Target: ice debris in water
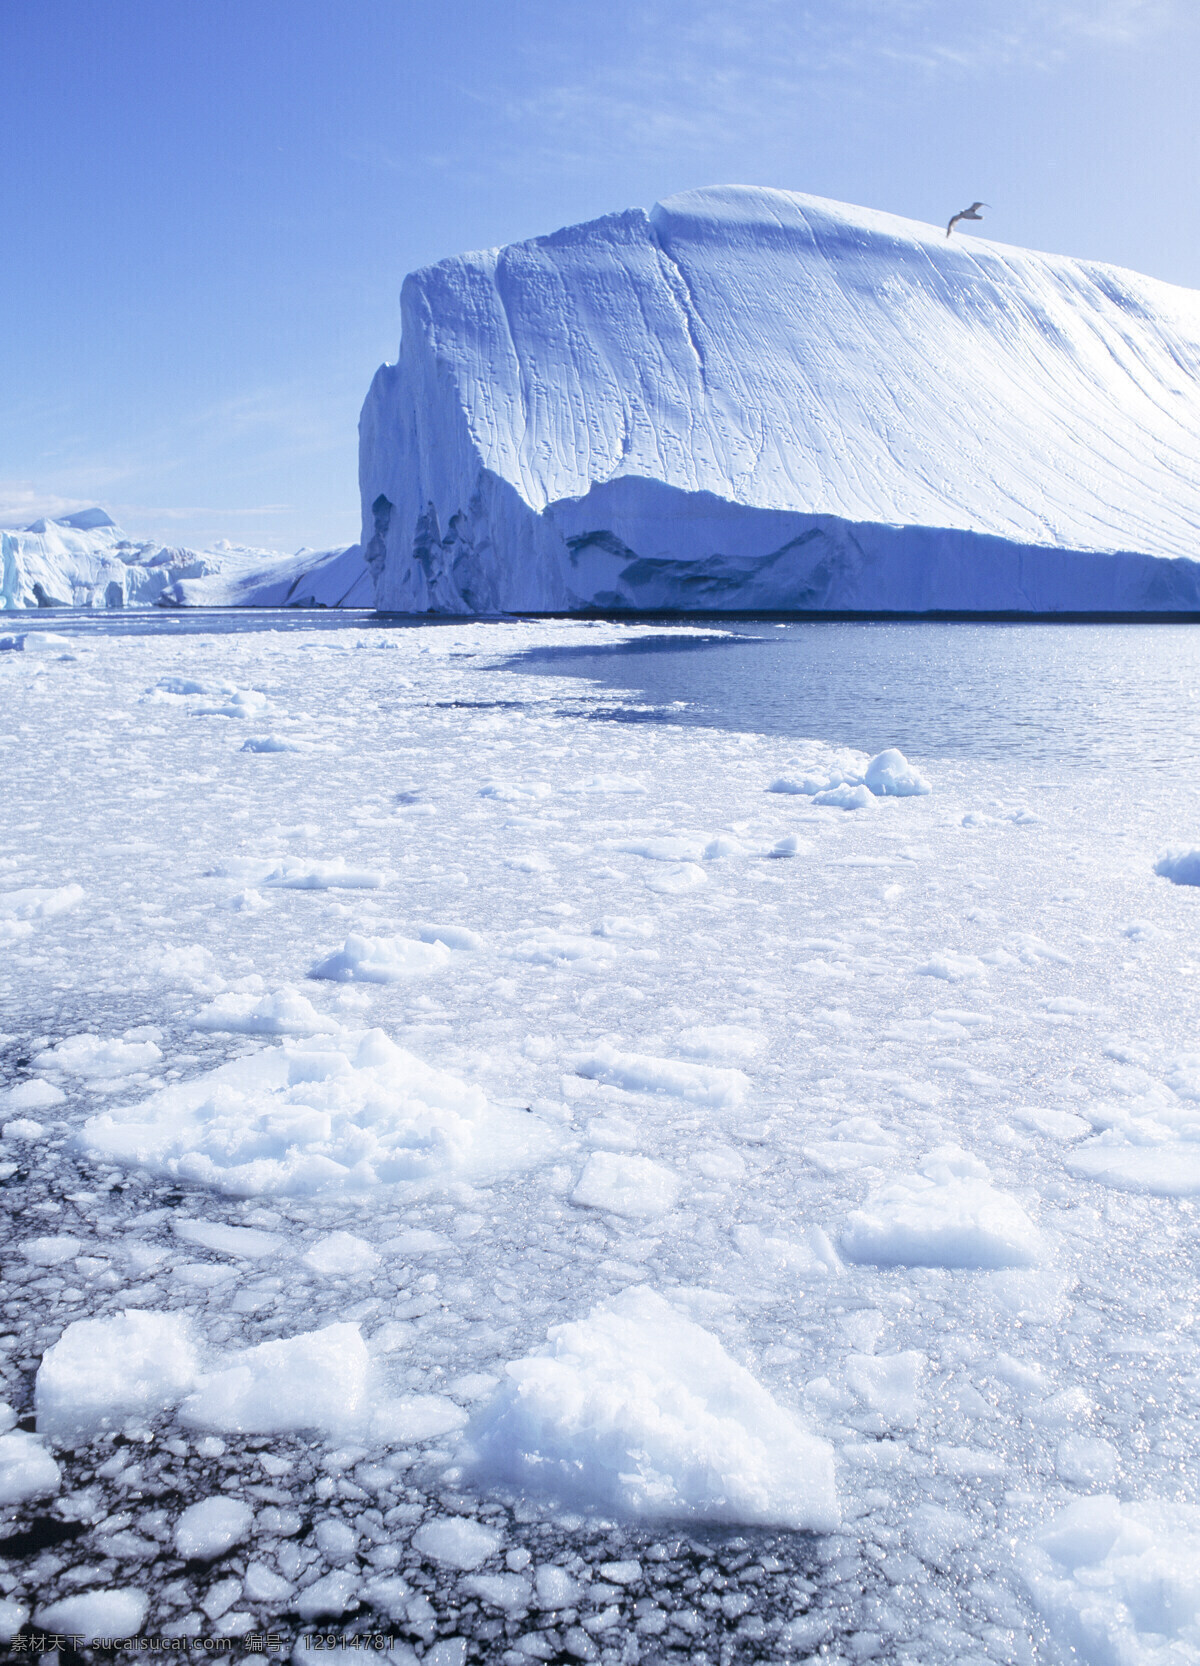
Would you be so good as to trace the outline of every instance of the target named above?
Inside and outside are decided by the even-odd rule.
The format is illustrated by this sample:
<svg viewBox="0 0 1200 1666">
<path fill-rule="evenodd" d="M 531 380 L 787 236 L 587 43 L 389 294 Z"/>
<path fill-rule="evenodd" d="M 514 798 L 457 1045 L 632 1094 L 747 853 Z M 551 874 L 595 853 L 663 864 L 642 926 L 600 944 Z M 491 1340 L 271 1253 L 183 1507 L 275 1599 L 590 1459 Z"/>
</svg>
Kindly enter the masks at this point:
<svg viewBox="0 0 1200 1666">
<path fill-rule="evenodd" d="M 193 1504 L 183 1511 L 175 1525 L 174 1543 L 177 1553 L 186 1560 L 212 1560 L 222 1555 L 247 1536 L 253 1520 L 253 1510 L 243 1501 L 214 1495 Z"/>
<path fill-rule="evenodd" d="M 650 1217 L 665 1213 L 674 1206 L 681 1188 L 680 1177 L 671 1170 L 645 1157 L 601 1150 L 591 1154 L 572 1194 L 572 1201 L 576 1204 L 631 1218 Z"/>
<path fill-rule="evenodd" d="M 307 998 L 294 989 L 285 988 L 268 994 L 230 992 L 220 995 L 197 1014 L 194 1022 L 196 1029 L 222 1032 L 269 1035 L 305 1035 L 336 1032 L 341 1028 L 336 1021 L 318 1012 Z"/>
<path fill-rule="evenodd" d="M 829 1530 L 839 1521 L 832 1449 L 775 1400 L 715 1337 L 648 1288 L 629 1288 L 579 1321 L 552 1327 L 544 1350 L 506 1365 L 507 1380 L 468 1430 L 480 1469 L 526 1486 L 643 1517 L 688 1518 Z"/>
<path fill-rule="evenodd" d="M 128 1416 L 147 1416 L 172 1407 L 195 1383 L 200 1365 L 190 1320 L 184 1314 L 129 1310 L 122 1315 L 73 1322 L 44 1354 L 35 1379 L 35 1403 L 38 1431 L 66 1443 L 119 1427 Z"/>
<path fill-rule="evenodd" d="M 620 1051 L 610 1045 L 602 1045 L 572 1060 L 576 1074 L 632 1092 L 663 1094 L 709 1107 L 738 1107 L 747 1094 L 750 1084 L 743 1071 Z"/>
<path fill-rule="evenodd" d="M 941 1148 L 929 1155 L 920 1173 L 902 1175 L 871 1192 L 862 1208 L 852 1212 L 841 1238 L 841 1250 L 849 1261 L 887 1266 L 922 1266 L 956 1268 L 997 1268 L 1029 1266 L 1041 1259 L 1042 1247 L 1039 1231 L 1018 1200 L 991 1185 L 985 1164 L 954 1148 Z"/>
<path fill-rule="evenodd" d="M 426 1063 L 377 1030 L 294 1040 L 229 1062 L 189 1082 L 169 1085 L 142 1103 L 89 1118 L 80 1134 L 81 1145 L 88 1151 L 241 1196 L 370 1189 L 374 1186 L 470 1173 L 503 1172 L 547 1151 L 554 1137 L 544 1122 L 488 1103 L 480 1089 Z"/>
<path fill-rule="evenodd" d="M 860 754 L 840 752 L 833 763 L 818 767 L 821 772 L 778 777 L 768 786 L 770 792 L 809 796 L 815 804 L 845 809 L 866 808 L 878 797 L 927 795 L 933 790 L 930 784 L 897 748 L 888 748 L 868 760 Z"/>
<path fill-rule="evenodd" d="M 252 737 L 245 740 L 240 750 L 245 753 L 264 754 L 272 754 L 297 752 L 302 748 L 294 741 L 273 734 L 261 737 Z"/>
<path fill-rule="evenodd" d="M 1200 1506 L 1173 1502 L 1124 1503 L 1109 1494 L 1078 1499 L 1056 1515 L 1027 1552 L 1023 1565 L 1028 1586 L 1059 1645 L 1073 1658 L 1103 1666 L 1181 1666 L 1200 1657 Z"/>
<path fill-rule="evenodd" d="M 235 879 L 254 887 L 262 885 L 279 889 L 322 890 L 331 889 L 378 889 L 386 883 L 387 875 L 381 870 L 352 867 L 341 856 L 327 861 L 274 856 L 266 858 L 238 858 L 229 860 L 210 872 L 210 877 Z"/>
<path fill-rule="evenodd" d="M 114 1589 L 105 1588 L 86 1591 L 39 1608 L 34 1613 L 35 1624 L 44 1631 L 61 1634 L 78 1634 L 86 1637 L 135 1638 L 141 1631 L 151 1603 L 145 1593 L 134 1588 Z"/>
<path fill-rule="evenodd" d="M 10 1427 L 8 1431 L 0 1435 L 0 1505 L 9 1506 L 56 1493 L 60 1483 L 59 1465 L 46 1449 L 40 1436 Z M 12 1423 L 11 1409 L 6 1406 L 1 1409 L 7 1414 L 5 1421 Z"/>
<path fill-rule="evenodd" d="M 333 1434 L 362 1421 L 375 1407 L 369 1357 L 357 1323 L 343 1322 L 231 1353 L 203 1358 L 186 1315 L 128 1310 L 125 1314 L 73 1322 L 43 1357 L 34 1386 L 38 1432 L 68 1446 L 121 1426 L 128 1418 L 174 1413 L 185 1426 L 222 1433 L 273 1434 L 308 1430 Z"/>
<path fill-rule="evenodd" d="M 385 984 L 440 970 L 449 965 L 452 958 L 451 951 L 444 942 L 399 937 L 387 939 L 352 935 L 346 939 L 343 947 L 313 967 L 309 975 L 314 978 L 341 982 L 360 981 Z"/>
<path fill-rule="evenodd" d="M 0 894 L 0 941 L 30 936 L 33 929 L 33 922 L 51 919 L 77 906 L 85 895 L 83 888 L 75 882 L 61 887 L 28 887 Z"/>
</svg>

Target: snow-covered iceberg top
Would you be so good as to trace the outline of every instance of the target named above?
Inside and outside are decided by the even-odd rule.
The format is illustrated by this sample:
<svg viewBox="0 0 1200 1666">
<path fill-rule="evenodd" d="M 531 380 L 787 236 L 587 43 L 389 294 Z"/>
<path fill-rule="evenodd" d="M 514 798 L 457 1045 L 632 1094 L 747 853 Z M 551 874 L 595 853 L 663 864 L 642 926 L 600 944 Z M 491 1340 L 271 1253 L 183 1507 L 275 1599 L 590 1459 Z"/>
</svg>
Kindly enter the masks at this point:
<svg viewBox="0 0 1200 1666">
<path fill-rule="evenodd" d="M 405 280 L 400 360 L 378 371 L 361 418 L 364 547 L 381 580 L 380 605 L 463 611 L 580 606 L 1165 610 L 1200 606 L 1194 531 L 1200 509 L 1200 295 L 1128 271 L 946 234 L 944 229 L 796 193 L 731 185 L 697 190 L 512 246 L 450 258 Z"/>
</svg>

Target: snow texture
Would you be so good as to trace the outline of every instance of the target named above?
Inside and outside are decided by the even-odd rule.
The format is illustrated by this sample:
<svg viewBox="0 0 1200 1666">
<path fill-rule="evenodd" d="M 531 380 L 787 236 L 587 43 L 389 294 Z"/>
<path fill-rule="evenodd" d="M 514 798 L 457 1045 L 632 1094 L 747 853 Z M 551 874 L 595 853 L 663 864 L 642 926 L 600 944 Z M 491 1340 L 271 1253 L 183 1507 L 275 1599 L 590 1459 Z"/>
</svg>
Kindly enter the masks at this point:
<svg viewBox="0 0 1200 1666">
<path fill-rule="evenodd" d="M 1166 853 L 1155 862 L 1154 868 L 1155 873 L 1179 885 L 1200 886 L 1200 849 L 1174 849 Z"/>
<path fill-rule="evenodd" d="M 1200 603 L 1194 531 L 1200 511 L 1200 296 L 1115 267 L 1026 251 L 822 198 L 750 186 L 699 189 L 518 244 L 444 260 L 406 278 L 399 362 L 378 370 L 359 424 L 364 550 L 381 607 L 399 611 L 567 611 L 583 607 L 662 609 L 1194 611 Z"/>
</svg>

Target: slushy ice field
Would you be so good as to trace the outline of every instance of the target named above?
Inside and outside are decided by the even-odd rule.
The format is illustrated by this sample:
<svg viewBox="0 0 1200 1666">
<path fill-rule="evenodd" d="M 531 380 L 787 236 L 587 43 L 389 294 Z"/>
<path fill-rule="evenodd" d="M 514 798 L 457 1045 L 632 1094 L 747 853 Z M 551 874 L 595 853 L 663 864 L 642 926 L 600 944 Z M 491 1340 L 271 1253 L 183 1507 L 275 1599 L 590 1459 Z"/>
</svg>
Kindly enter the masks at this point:
<svg viewBox="0 0 1200 1666">
<path fill-rule="evenodd" d="M 301 1661 L 321 1636 L 424 1662 L 1034 1661 L 1169 1666 L 1200 1660 L 1196 1201 L 1200 1193 L 1199 889 L 1200 793 L 1194 758 L 1061 759 L 858 751 L 795 735 L 653 721 L 670 713 L 582 678 L 512 669 L 522 651 L 627 644 L 651 626 L 553 622 L 384 627 L 290 617 L 239 625 L 39 620 L 0 655 L 3 1246 L 0 1620 L 14 1652 L 35 1628 L 63 1637 L 60 1659 L 102 1657 L 91 1638 L 196 1639 L 234 1659 L 262 1658 L 263 1634 Z M 1145 632 L 1146 662 L 1192 639 Z"/>
</svg>

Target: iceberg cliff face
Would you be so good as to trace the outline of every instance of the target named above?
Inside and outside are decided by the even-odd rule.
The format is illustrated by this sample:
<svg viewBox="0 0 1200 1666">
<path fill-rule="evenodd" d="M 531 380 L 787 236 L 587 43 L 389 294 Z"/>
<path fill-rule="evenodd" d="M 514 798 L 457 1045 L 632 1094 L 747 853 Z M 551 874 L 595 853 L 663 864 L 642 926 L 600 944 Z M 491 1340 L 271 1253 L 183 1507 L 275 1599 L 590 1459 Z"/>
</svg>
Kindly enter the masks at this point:
<svg viewBox="0 0 1200 1666">
<path fill-rule="evenodd" d="M 359 425 L 364 549 L 382 609 L 459 612 L 596 608 L 874 610 L 1164 611 L 1200 609 L 1200 294 L 1107 266 L 1028 252 L 821 199 L 763 188 L 702 189 L 506 248 L 448 259 L 405 280 L 400 361 L 377 372 Z"/>
<path fill-rule="evenodd" d="M 224 544 L 204 552 L 129 539 L 101 509 L 91 509 L 57 520 L 42 519 L 19 531 L 0 531 L 0 608 L 7 610 L 42 607 L 116 608 L 150 606 L 279 606 L 371 607 L 374 601 L 372 584 L 358 544 L 322 551 L 302 550 L 292 555 Z"/>
</svg>

